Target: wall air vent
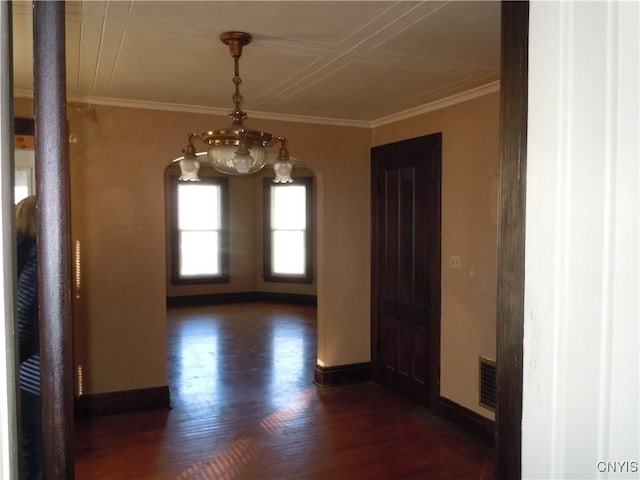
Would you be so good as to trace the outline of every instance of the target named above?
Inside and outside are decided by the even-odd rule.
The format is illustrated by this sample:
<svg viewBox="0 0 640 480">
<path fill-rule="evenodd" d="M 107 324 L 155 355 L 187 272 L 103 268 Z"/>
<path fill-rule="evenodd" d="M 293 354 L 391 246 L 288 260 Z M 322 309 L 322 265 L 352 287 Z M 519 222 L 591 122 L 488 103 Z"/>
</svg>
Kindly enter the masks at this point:
<svg viewBox="0 0 640 480">
<path fill-rule="evenodd" d="M 479 366 L 480 387 L 479 390 L 479 404 L 488 409 L 495 412 L 496 404 L 496 393 L 497 389 L 496 382 L 496 366 L 494 361 L 484 357 L 480 357 Z"/>
</svg>

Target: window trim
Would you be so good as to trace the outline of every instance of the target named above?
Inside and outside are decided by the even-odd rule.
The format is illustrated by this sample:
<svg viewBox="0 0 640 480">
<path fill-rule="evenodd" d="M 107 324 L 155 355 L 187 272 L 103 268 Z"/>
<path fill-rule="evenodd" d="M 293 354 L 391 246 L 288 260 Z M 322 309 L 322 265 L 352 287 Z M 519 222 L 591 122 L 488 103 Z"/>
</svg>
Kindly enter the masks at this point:
<svg viewBox="0 0 640 480">
<path fill-rule="evenodd" d="M 285 184 L 275 184 L 272 178 L 267 178 L 263 179 L 263 213 L 264 217 L 263 224 L 263 278 L 265 282 L 300 283 L 311 284 L 314 280 L 314 254 L 313 245 L 315 232 L 314 231 L 314 219 L 313 214 L 314 210 L 313 177 L 297 177 L 293 179 L 293 183 Z M 301 275 L 295 274 L 277 274 L 272 272 L 272 247 L 271 224 L 271 187 L 285 187 L 288 185 L 305 186 L 306 192 L 306 214 L 305 237 L 305 273 Z"/>
<path fill-rule="evenodd" d="M 173 285 L 207 284 L 228 283 L 230 279 L 229 266 L 229 194 L 228 179 L 225 177 L 207 177 L 201 176 L 200 184 L 218 185 L 221 187 L 220 196 L 221 206 L 220 219 L 221 223 L 220 238 L 220 274 L 216 275 L 180 276 L 179 271 L 179 254 L 180 256 L 179 239 L 180 231 L 178 227 L 178 185 L 185 182 L 179 181 L 177 175 L 171 175 L 170 180 L 171 202 L 170 206 L 171 212 L 171 245 L 170 249 L 171 253 L 171 281 Z"/>
</svg>

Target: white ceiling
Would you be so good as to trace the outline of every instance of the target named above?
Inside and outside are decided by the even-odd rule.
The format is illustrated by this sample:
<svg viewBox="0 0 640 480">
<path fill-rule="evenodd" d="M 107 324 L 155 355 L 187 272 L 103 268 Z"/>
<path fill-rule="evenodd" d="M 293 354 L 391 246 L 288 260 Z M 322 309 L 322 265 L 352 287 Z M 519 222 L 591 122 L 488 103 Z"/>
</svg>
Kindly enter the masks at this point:
<svg viewBox="0 0 640 480">
<path fill-rule="evenodd" d="M 301 116 L 329 122 L 371 124 L 465 92 L 496 89 L 499 76 L 500 2 L 380 1 L 157 1 L 67 1 L 66 20 L 67 91 L 69 99 L 97 103 L 199 111 L 228 111 L 232 108 L 233 62 L 227 46 L 219 41 L 220 33 L 231 30 L 250 32 L 254 39 L 245 49 L 240 61 L 241 91 L 244 97 L 243 108 L 252 116 Z M 14 2 L 14 85 L 18 95 L 29 95 L 32 88 L 32 11 L 31 2 Z"/>
</svg>

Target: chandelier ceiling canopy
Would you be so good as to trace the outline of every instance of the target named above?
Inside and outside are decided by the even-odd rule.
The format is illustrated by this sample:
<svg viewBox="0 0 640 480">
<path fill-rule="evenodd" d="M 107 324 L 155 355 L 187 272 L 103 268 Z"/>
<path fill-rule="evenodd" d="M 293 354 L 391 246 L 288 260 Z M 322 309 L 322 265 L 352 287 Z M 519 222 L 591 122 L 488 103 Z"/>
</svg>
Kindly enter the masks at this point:
<svg viewBox="0 0 640 480">
<path fill-rule="evenodd" d="M 220 172 L 229 175 L 248 175 L 259 171 L 268 163 L 272 163 L 275 174 L 274 183 L 291 183 L 292 162 L 288 152 L 286 137 L 274 136 L 270 133 L 247 128 L 244 124 L 247 114 L 241 108 L 243 98 L 240 91 L 241 78 L 239 72 L 239 62 L 243 47 L 250 43 L 252 37 L 248 33 L 231 31 L 220 34 L 220 40 L 229 47 L 230 53 L 234 61 L 234 78 L 235 91 L 232 97 L 234 108 L 229 114 L 232 120 L 229 126 L 215 130 L 210 130 L 200 134 L 188 133 L 188 144 L 183 151 L 184 156 L 174 160 L 180 164 L 181 173 L 180 180 L 187 181 L 199 181 L 198 173 L 201 163 L 207 163 Z M 193 140 L 198 140 L 209 146 L 207 152 L 197 152 Z M 267 152 L 267 148 L 279 142 L 280 146 L 277 158 Z"/>
</svg>

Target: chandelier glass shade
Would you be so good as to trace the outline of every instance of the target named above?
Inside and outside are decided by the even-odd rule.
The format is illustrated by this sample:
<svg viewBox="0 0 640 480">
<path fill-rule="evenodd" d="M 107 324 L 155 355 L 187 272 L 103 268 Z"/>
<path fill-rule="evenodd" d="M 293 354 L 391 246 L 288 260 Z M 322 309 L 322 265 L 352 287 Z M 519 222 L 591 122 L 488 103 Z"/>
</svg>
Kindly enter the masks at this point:
<svg viewBox="0 0 640 480">
<path fill-rule="evenodd" d="M 291 175 L 292 170 L 293 166 L 287 149 L 286 144 L 282 144 L 279 154 L 273 166 L 274 171 L 275 175 L 274 182 L 277 183 L 289 183 L 293 182 Z"/>
<path fill-rule="evenodd" d="M 275 183 L 292 183 L 291 174 L 292 164 L 286 144 L 286 137 L 274 137 L 271 133 L 248 129 L 243 125 L 247 114 L 240 109 L 243 98 L 238 89 L 242 81 L 239 75 L 239 60 L 243 47 L 251 41 L 251 36 L 243 32 L 225 32 L 220 37 L 221 41 L 229 46 L 230 53 L 234 60 L 235 74 L 233 81 L 235 85 L 235 92 L 232 96 L 235 107 L 229 114 L 232 120 L 231 125 L 222 129 L 207 131 L 200 134 L 188 133 L 188 145 L 183 151 L 184 155 L 174 161 L 179 163 L 181 171 L 180 181 L 199 181 L 198 171 L 202 162 L 206 162 L 221 173 L 228 175 L 246 175 L 258 172 L 268 163 L 273 164 L 275 173 Z M 196 152 L 193 142 L 196 138 L 209 146 L 207 152 Z M 280 150 L 278 156 L 268 153 L 267 148 L 280 141 Z"/>
</svg>

